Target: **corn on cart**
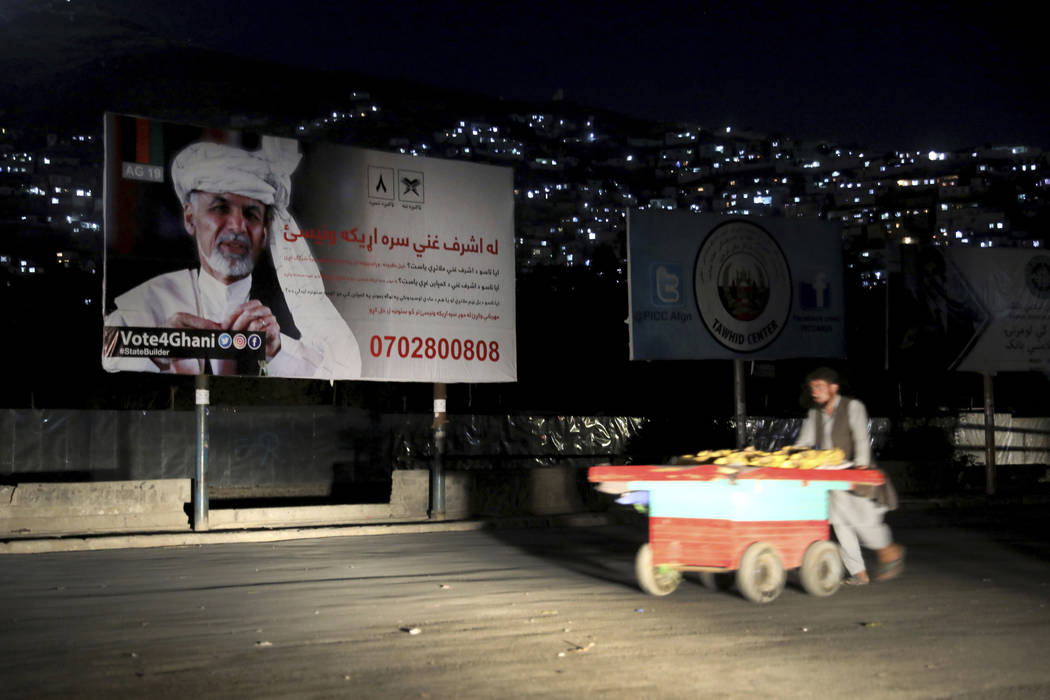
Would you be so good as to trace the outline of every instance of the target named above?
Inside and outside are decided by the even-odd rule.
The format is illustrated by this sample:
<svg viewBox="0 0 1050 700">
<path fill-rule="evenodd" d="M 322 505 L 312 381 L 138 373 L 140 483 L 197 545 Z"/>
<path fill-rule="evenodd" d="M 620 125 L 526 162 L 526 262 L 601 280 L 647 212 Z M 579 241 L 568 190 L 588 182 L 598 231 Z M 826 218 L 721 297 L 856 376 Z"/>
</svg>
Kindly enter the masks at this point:
<svg viewBox="0 0 1050 700">
<path fill-rule="evenodd" d="M 647 503 L 649 531 L 648 542 L 640 547 L 635 562 L 637 581 L 645 592 L 662 597 L 676 590 L 684 572 L 699 572 L 704 585 L 713 586 L 718 575 L 734 572 L 737 589 L 748 600 L 765 604 L 777 598 L 784 588 L 787 570 L 798 568 L 801 587 L 814 596 L 831 596 L 841 586 L 843 570 L 837 546 L 829 540 L 828 491 L 849 490 L 858 484 L 880 484 L 884 482 L 882 471 L 839 468 L 787 468 L 702 464 L 694 466 L 651 465 L 591 466 L 588 477 L 601 491 L 629 496 L 620 502 Z"/>
</svg>

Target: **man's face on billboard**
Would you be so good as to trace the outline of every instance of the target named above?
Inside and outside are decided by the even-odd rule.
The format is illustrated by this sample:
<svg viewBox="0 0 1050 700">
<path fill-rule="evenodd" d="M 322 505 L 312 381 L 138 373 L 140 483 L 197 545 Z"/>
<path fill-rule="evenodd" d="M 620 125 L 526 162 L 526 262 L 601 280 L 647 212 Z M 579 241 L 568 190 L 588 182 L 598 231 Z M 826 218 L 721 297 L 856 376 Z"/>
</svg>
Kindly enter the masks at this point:
<svg viewBox="0 0 1050 700">
<path fill-rule="evenodd" d="M 184 206 L 184 224 L 188 233 L 196 239 L 199 259 L 203 270 L 226 285 L 250 275 L 267 242 L 267 206 L 258 200 L 231 193 L 215 193 L 194 191 Z"/>
</svg>

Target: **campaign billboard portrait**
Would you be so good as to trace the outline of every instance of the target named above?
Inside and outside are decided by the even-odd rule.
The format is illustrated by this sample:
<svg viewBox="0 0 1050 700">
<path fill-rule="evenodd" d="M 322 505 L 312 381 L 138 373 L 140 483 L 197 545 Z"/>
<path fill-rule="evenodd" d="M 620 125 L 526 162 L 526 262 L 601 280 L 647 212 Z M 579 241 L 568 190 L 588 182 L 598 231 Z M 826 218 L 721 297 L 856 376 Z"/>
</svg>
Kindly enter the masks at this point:
<svg viewBox="0 0 1050 700">
<path fill-rule="evenodd" d="M 1040 249 L 907 246 L 901 250 L 901 270 L 891 277 L 892 306 L 890 316 L 891 357 L 895 366 L 920 371 L 941 371 L 950 370 L 980 372 L 1017 371 L 1047 371 L 1050 366 L 1050 256 Z"/>
<path fill-rule="evenodd" d="M 635 360 L 734 359 L 772 360 L 799 357 L 840 357 L 844 355 L 844 295 L 841 240 L 837 228 L 824 222 L 697 214 L 683 211 L 633 210 L 628 212 L 628 238 L 630 358 Z"/>
<path fill-rule="evenodd" d="M 219 130 L 106 114 L 104 329 L 102 363 L 107 370 L 221 375 L 443 382 L 507 382 L 517 380 L 512 172 L 509 168 L 421 157 L 230 130 Z"/>
</svg>

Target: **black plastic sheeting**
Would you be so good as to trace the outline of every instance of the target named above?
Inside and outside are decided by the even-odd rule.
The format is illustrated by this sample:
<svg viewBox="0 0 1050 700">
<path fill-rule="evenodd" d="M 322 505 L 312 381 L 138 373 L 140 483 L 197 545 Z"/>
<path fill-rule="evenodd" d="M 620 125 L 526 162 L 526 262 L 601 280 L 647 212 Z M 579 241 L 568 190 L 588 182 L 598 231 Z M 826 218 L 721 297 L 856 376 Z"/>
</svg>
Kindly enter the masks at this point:
<svg viewBox="0 0 1050 700">
<path fill-rule="evenodd" d="M 189 411 L 141 411 L 9 410 L 0 412 L 0 476 L 25 480 L 130 480 L 192 477 L 197 443 L 195 412 Z M 343 471 L 366 475 L 377 468 L 389 475 L 394 435 L 398 433 L 396 420 L 359 411 L 316 410 L 310 409 L 208 409 L 208 482 L 217 486 L 330 482 Z"/>
<path fill-rule="evenodd" d="M 644 430 L 648 419 L 632 417 L 464 415 L 450 417 L 446 442 L 446 458 L 460 468 L 489 468 L 563 465 L 582 460 L 592 464 L 628 453 L 632 444 Z M 397 442 L 398 466 L 412 466 L 413 461 L 428 461 L 433 455 L 432 434 L 428 423 L 422 431 L 402 434 Z"/>
<path fill-rule="evenodd" d="M 427 468 L 433 457 L 433 417 L 428 414 L 380 414 L 359 409 L 330 407 L 238 408 L 209 407 L 208 483 L 228 487 L 387 479 L 394 468 Z M 0 478 L 8 482 L 48 480 L 132 480 L 192 477 L 196 450 L 196 419 L 193 411 L 8 410 L 0 411 Z M 734 420 L 696 420 L 687 416 L 676 417 L 450 415 L 444 463 L 452 469 L 509 469 L 542 466 L 587 466 L 603 463 L 660 463 L 675 455 L 735 446 Z M 746 426 L 747 444 L 768 450 L 794 441 L 802 419 L 749 418 Z M 872 423 L 876 452 L 889 432 L 889 421 L 875 418 Z"/>
</svg>

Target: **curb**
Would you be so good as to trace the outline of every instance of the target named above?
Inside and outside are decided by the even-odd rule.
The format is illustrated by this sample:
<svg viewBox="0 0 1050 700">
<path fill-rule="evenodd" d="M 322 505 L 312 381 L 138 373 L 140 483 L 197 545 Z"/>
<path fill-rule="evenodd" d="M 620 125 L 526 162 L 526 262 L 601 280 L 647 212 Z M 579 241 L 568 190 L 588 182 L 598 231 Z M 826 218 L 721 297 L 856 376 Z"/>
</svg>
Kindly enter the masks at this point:
<svg viewBox="0 0 1050 700">
<path fill-rule="evenodd" d="M 273 542 L 317 538 L 476 531 L 485 530 L 572 527 L 592 527 L 610 524 L 616 521 L 603 513 L 580 513 L 548 516 L 531 516 L 454 521 L 427 521 L 379 525 L 369 524 L 246 530 L 216 530 L 197 532 L 84 535 L 15 539 L 0 542 L 0 554 L 27 554 L 124 549 L 197 546 L 220 544 Z"/>
<path fill-rule="evenodd" d="M 76 534 L 6 539 L 0 542 L 0 554 L 27 554 L 127 549 L 198 546 L 220 544 L 273 542 L 316 538 L 479 531 L 484 530 L 604 526 L 644 523 L 644 519 L 636 522 L 632 511 L 614 511 L 599 513 L 580 513 L 540 516 L 515 516 L 460 520 L 430 520 L 383 524 L 358 524 L 303 526 L 274 528 L 209 530 L 200 532 L 116 533 L 94 535 Z M 1041 494 L 985 496 L 974 495 L 935 497 L 901 497 L 898 511 L 909 512 L 950 511 L 954 509 L 1013 506 L 1034 506 L 1050 504 L 1050 495 Z"/>
</svg>

